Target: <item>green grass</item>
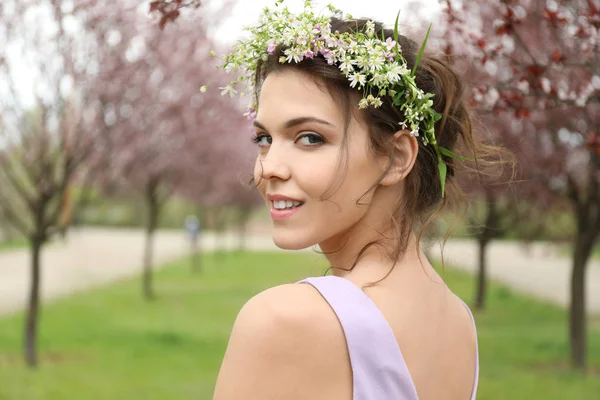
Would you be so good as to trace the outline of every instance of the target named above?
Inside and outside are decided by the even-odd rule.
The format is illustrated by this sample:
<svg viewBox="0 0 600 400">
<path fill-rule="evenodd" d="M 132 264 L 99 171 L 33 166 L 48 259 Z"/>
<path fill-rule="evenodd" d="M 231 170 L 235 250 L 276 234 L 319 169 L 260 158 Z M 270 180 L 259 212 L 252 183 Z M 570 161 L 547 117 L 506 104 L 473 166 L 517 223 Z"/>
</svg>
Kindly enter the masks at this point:
<svg viewBox="0 0 600 400">
<path fill-rule="evenodd" d="M 2 242 L 0 242 L 0 252 L 5 251 L 11 250 L 22 249 L 28 246 L 28 243 L 26 239 L 20 239 L 18 240 L 14 240 Z"/>
<path fill-rule="evenodd" d="M 22 315 L 0 319 L 0 400 L 129 399 L 210 399 L 218 371 L 234 319 L 242 305 L 255 294 L 274 285 L 298 280 L 308 275 L 322 275 L 326 266 L 320 256 L 312 254 L 277 254 L 228 254 L 218 264 L 212 254 L 203 259 L 204 269 L 201 274 L 193 274 L 184 260 L 156 273 L 157 300 L 149 305 L 140 298 L 140 282 L 136 279 L 58 301 L 44 308 L 40 336 L 42 364 L 38 371 L 28 371 L 20 360 Z M 481 356 L 481 379 L 478 399 L 546 399 L 600 399 L 600 379 L 598 375 L 582 376 L 565 368 L 568 358 L 568 347 L 565 312 L 557 308 L 516 294 L 502 287 L 491 285 L 488 311 L 477 314 Z M 473 278 L 446 268 L 445 278 L 456 293 L 468 301 L 472 292 Z M 589 361 L 597 373 L 600 369 L 600 328 L 590 331 Z"/>
</svg>

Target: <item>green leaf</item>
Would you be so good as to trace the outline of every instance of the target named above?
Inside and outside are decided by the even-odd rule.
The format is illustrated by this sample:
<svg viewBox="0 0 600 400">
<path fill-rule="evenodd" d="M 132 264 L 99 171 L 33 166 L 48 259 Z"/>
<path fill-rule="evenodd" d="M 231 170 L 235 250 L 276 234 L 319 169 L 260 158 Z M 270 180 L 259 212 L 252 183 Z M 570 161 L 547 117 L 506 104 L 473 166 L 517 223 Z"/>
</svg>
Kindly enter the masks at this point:
<svg viewBox="0 0 600 400">
<path fill-rule="evenodd" d="M 416 73 L 416 71 L 421 59 L 429 37 L 432 25 L 431 23 L 430 25 L 425 38 L 423 42 L 417 57 L 414 67 L 412 71 L 412 76 L 414 77 Z"/>
<path fill-rule="evenodd" d="M 381 32 L 382 37 L 382 41 L 385 42 L 386 38 L 385 40 L 385 31 L 383 28 Z"/>
<path fill-rule="evenodd" d="M 444 197 L 445 187 L 445 183 L 447 172 L 447 167 L 446 165 L 440 157 L 438 160 L 438 165 L 440 180 L 441 184 L 442 198 Z"/>
<path fill-rule="evenodd" d="M 457 155 L 449 150 L 443 147 L 439 146 L 439 150 L 441 154 L 448 156 L 448 157 L 457 159 L 465 161 L 473 161 L 473 159 L 464 157 Z"/>
<path fill-rule="evenodd" d="M 405 90 L 401 90 L 394 96 L 393 100 L 393 104 L 396 105 L 400 105 L 402 104 L 402 100 L 405 93 Z"/>
<path fill-rule="evenodd" d="M 434 113 L 434 122 L 436 122 L 442 119 L 442 115 L 438 113 Z"/>
<path fill-rule="evenodd" d="M 398 47 L 398 38 L 399 32 L 398 34 L 399 28 L 398 30 L 399 24 L 399 18 L 400 12 L 399 10 L 395 21 L 394 34 L 394 41 L 396 41 Z"/>
</svg>

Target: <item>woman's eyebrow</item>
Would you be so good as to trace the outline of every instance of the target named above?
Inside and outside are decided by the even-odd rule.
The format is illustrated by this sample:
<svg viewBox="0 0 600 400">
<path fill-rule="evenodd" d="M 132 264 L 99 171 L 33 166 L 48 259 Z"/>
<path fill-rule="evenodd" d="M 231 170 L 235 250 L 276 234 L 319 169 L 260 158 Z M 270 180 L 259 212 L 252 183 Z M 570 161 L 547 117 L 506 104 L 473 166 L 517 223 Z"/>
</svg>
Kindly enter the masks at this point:
<svg viewBox="0 0 600 400">
<path fill-rule="evenodd" d="M 325 120 L 320 119 L 315 117 L 300 117 L 289 120 L 284 125 L 285 130 L 290 128 L 304 123 L 311 122 L 318 123 L 323 125 L 327 125 L 331 127 L 335 128 L 335 125 Z"/>
<path fill-rule="evenodd" d="M 288 129 L 295 126 L 305 123 L 310 122 L 317 123 L 335 128 L 335 125 L 325 120 L 320 119 L 315 117 L 298 117 L 287 121 L 283 126 L 283 129 Z M 269 131 L 266 127 L 258 121 L 254 119 L 253 125 L 265 131 Z"/>
</svg>

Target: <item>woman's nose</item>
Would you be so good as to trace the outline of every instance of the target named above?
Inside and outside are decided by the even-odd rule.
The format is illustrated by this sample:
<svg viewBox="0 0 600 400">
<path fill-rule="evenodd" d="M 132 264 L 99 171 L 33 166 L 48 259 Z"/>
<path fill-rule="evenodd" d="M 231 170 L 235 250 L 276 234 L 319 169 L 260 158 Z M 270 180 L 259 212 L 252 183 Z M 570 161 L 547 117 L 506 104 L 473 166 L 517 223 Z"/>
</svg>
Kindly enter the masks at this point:
<svg viewBox="0 0 600 400">
<path fill-rule="evenodd" d="M 291 170 L 288 162 L 286 161 L 285 152 L 281 151 L 284 149 L 278 149 L 274 146 L 271 146 L 266 156 L 263 158 L 257 161 L 258 175 L 263 179 L 269 180 L 273 179 L 288 180 L 291 175 Z"/>
</svg>

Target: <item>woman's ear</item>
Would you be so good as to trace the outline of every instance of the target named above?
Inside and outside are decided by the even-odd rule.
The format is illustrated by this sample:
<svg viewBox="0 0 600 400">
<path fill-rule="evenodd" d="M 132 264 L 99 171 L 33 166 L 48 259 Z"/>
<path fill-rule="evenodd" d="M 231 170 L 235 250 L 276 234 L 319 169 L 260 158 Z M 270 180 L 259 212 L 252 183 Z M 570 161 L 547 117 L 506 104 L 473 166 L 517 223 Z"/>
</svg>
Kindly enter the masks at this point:
<svg viewBox="0 0 600 400">
<path fill-rule="evenodd" d="M 412 169 L 416 160 L 419 151 L 418 140 L 416 137 L 411 136 L 409 130 L 400 130 L 394 134 L 392 139 L 393 151 L 393 156 L 391 160 L 386 158 L 387 159 L 385 167 L 389 166 L 389 170 L 379 184 L 383 186 L 391 186 L 406 178 L 408 174 Z"/>
</svg>

